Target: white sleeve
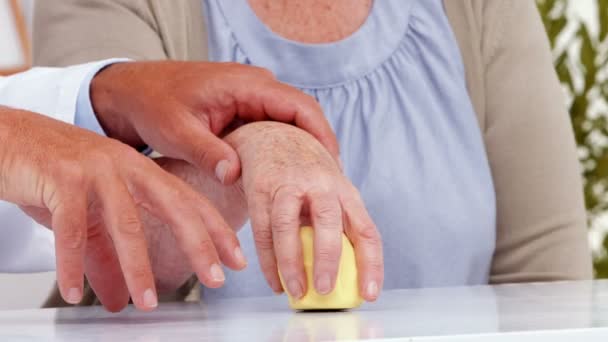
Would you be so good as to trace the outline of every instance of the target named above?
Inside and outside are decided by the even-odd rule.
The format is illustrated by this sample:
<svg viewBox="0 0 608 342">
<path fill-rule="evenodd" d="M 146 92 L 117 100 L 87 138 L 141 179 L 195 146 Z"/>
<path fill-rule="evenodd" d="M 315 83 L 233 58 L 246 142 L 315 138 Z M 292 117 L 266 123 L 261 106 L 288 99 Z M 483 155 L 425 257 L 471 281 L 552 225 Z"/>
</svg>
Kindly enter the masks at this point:
<svg viewBox="0 0 608 342">
<path fill-rule="evenodd" d="M 104 66 L 112 63 L 116 60 L 107 60 L 65 68 L 34 68 L 26 72 L 7 77 L 0 77 L 0 105 L 32 111 L 72 124 L 74 123 L 78 94 L 84 79 L 95 69 L 99 70 Z M 54 241 L 52 232 L 37 223 L 28 217 L 16 206 L 6 202 L 0 201 L 0 272 L 33 272 L 54 270 L 55 264 Z"/>
</svg>

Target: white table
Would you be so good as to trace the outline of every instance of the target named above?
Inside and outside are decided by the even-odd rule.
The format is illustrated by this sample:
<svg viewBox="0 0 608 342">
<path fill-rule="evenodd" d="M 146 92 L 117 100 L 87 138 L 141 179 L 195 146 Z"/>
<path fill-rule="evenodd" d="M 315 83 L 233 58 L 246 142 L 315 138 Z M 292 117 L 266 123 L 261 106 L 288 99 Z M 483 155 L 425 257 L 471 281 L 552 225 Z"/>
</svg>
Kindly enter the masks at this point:
<svg viewBox="0 0 608 342">
<path fill-rule="evenodd" d="M 402 341 L 608 341 L 608 281 L 568 282 L 545 284 L 508 285 L 434 289 L 386 291 L 377 303 L 364 305 L 360 309 L 348 312 L 293 312 L 288 309 L 285 297 L 234 299 L 202 304 L 165 304 L 153 313 L 141 313 L 130 308 L 119 314 L 111 314 L 98 307 L 15 311 L 0 311 L 0 341 L 142 341 L 309 341 L 343 339 L 350 340 L 364 339 Z"/>
</svg>

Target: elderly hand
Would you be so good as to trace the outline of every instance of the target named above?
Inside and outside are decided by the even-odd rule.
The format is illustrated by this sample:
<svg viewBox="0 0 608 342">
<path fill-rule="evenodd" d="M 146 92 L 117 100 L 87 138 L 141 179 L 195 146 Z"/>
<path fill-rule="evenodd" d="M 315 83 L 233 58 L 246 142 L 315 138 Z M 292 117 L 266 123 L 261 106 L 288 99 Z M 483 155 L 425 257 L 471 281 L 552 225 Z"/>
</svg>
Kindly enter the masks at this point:
<svg viewBox="0 0 608 342">
<path fill-rule="evenodd" d="M 268 282 L 276 293 L 282 290 L 277 271 L 277 264 L 284 278 L 287 289 L 292 296 L 299 298 L 305 294 L 307 284 L 304 270 L 299 232 L 300 226 L 310 220 L 315 230 L 314 253 L 314 282 L 316 290 L 322 294 L 327 294 L 334 288 L 341 252 L 341 235 L 344 231 L 354 245 L 359 273 L 359 287 L 363 298 L 369 301 L 376 300 L 383 283 L 383 258 L 380 234 L 368 214 L 358 192 L 342 173 L 337 164 L 322 146 L 310 135 L 295 127 L 275 122 L 262 122 L 246 124 L 225 138 L 238 151 L 243 167 L 243 187 L 249 208 L 255 241 L 261 266 Z"/>
<path fill-rule="evenodd" d="M 311 97 L 276 80 L 269 71 L 256 67 L 232 63 L 186 62 L 165 61 L 161 62 L 138 62 L 114 64 L 101 71 L 93 80 L 91 87 L 91 99 L 96 114 L 107 135 L 133 146 L 140 146 L 147 144 L 165 156 L 185 160 L 198 167 L 212 173 L 223 183 L 231 184 L 237 180 L 240 174 L 240 163 L 235 151 L 217 136 L 236 119 L 243 121 L 271 120 L 292 123 L 309 132 L 325 145 L 334 158 L 338 159 L 338 145 L 335 137 L 317 102 Z"/>
<path fill-rule="evenodd" d="M 350 184 L 329 155 L 315 139 L 303 131 L 288 125 L 270 122 L 260 122 L 243 125 L 226 137 L 225 141 L 236 149 L 243 164 L 243 180 L 231 186 L 223 186 L 209 173 L 205 173 L 183 161 L 164 158 L 156 160 L 166 170 L 178 176 L 211 201 L 235 230 L 241 227 L 247 219 L 247 210 L 251 215 L 255 238 L 263 271 L 271 287 L 277 292 L 283 291 L 277 273 L 277 261 L 290 287 L 287 291 L 300 297 L 307 290 L 303 267 L 300 241 L 298 232 L 301 224 L 312 221 L 318 233 L 315 254 L 315 275 L 318 291 L 324 293 L 334 287 L 341 245 L 341 234 L 344 230 L 355 246 L 360 277 L 361 293 L 366 300 L 375 300 L 383 281 L 382 247 L 379 234 L 368 215 L 356 189 Z M 157 222 L 148 221 L 146 228 L 151 244 L 150 254 L 152 258 L 154 271 L 159 286 L 168 291 L 175 290 L 192 274 L 178 249 L 172 247 L 174 240 L 170 232 Z"/>
<path fill-rule="evenodd" d="M 152 161 L 125 145 L 64 123 L 28 112 L 0 108 L 0 199 L 18 204 L 41 223 L 51 227 L 55 235 L 58 282 L 62 296 L 68 303 L 76 303 L 81 300 L 85 263 L 88 278 L 94 282 L 100 279 L 124 279 L 128 292 L 124 291 L 119 282 L 114 284 L 117 293 L 130 293 L 137 308 L 148 310 L 156 307 L 157 301 L 154 279 L 150 269 L 146 241 L 137 208 L 145 208 L 170 227 L 178 245 L 188 257 L 192 268 L 204 283 L 212 287 L 222 286 L 224 278 L 219 261 L 237 270 L 245 265 L 236 236 L 211 204 L 176 177 L 165 172 Z M 106 305 L 111 309 L 123 304 L 117 302 Z"/>
</svg>

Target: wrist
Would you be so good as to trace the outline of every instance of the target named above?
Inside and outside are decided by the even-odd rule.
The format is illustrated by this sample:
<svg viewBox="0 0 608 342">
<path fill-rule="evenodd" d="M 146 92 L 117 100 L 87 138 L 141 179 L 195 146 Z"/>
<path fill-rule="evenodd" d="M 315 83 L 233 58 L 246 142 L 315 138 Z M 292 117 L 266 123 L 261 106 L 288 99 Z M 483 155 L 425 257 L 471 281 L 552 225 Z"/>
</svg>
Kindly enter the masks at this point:
<svg viewBox="0 0 608 342">
<path fill-rule="evenodd" d="M 245 124 L 240 126 L 228 134 L 224 139 L 229 144 L 237 151 L 242 148 L 254 146 L 260 143 L 268 143 L 269 139 L 272 137 L 280 139 L 286 133 L 290 132 L 294 127 L 290 125 L 283 123 L 271 121 L 258 121 Z M 245 156 L 241 156 L 242 159 Z"/>
<path fill-rule="evenodd" d="M 116 63 L 107 66 L 98 72 L 94 77 L 90 85 L 90 95 L 91 105 L 97 119 L 108 137 L 116 139 L 135 148 L 142 148 L 145 144 L 129 120 L 127 115 L 132 109 L 128 106 L 133 97 L 128 92 L 131 85 L 124 83 L 128 83 L 127 78 L 122 77 L 128 70 L 128 63 Z"/>
</svg>

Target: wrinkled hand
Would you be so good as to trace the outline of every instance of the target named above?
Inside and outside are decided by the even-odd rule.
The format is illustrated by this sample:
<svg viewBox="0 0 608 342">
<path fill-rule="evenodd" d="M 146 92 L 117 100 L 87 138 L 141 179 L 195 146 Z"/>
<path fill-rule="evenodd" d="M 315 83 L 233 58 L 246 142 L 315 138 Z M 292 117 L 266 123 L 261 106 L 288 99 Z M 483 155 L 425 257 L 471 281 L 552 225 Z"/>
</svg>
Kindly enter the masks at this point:
<svg viewBox="0 0 608 342">
<path fill-rule="evenodd" d="M 152 161 L 125 145 L 67 124 L 28 112 L 0 108 L 0 198 L 17 204 L 41 223 L 51 227 L 55 235 L 58 282 L 62 296 L 69 304 L 81 300 L 84 270 L 95 291 L 101 287 L 111 288 L 127 297 L 113 296 L 104 303 L 111 311 L 125 306 L 129 292 L 137 308 L 148 310 L 156 306 L 156 291 L 148 257 L 146 240 L 137 208 L 144 208 L 170 227 L 179 247 L 188 257 L 192 268 L 207 286 L 216 287 L 223 285 L 224 277 L 220 267 L 220 261 L 232 268 L 241 268 L 246 264 L 237 252 L 239 246 L 235 235 L 212 205 L 179 179 L 165 172 Z M 127 289 L 111 280 L 124 277 Z"/>
<path fill-rule="evenodd" d="M 243 179 L 231 186 L 223 186 L 209 173 L 205 173 L 183 161 L 164 158 L 156 160 L 164 169 L 176 175 L 212 201 L 233 229 L 238 229 L 246 222 L 248 210 L 251 215 L 256 243 L 262 268 L 271 287 L 277 292 L 283 291 L 277 275 L 277 261 L 288 284 L 294 285 L 287 290 L 298 297 L 307 291 L 303 268 L 299 235 L 300 225 L 312 221 L 317 231 L 315 248 L 315 277 L 318 281 L 324 275 L 329 277 L 328 284 L 317 281 L 317 291 L 326 292 L 334 286 L 341 246 L 341 234 L 344 230 L 354 244 L 360 276 L 360 286 L 363 297 L 368 300 L 375 300 L 382 285 L 383 275 L 382 247 L 378 232 L 368 215 L 357 191 L 348 181 L 322 146 L 312 137 L 301 130 L 288 125 L 270 122 L 260 122 L 245 125 L 237 129 L 225 138 L 226 142 L 236 149 L 243 164 Z M 157 281 L 170 291 L 182 284 L 191 274 L 178 249 L 171 246 L 173 240 L 169 231 L 160 225 L 149 222 L 148 230 L 152 236 L 148 241 L 154 241 L 150 252 Z"/>
<path fill-rule="evenodd" d="M 358 192 L 342 173 L 336 163 L 323 147 L 310 135 L 295 127 L 275 122 L 262 122 L 246 124 L 225 138 L 237 150 L 243 166 L 242 180 L 253 228 L 253 232 L 261 267 L 269 284 L 276 293 L 282 291 L 277 271 L 277 264 L 284 278 L 287 289 L 292 296 L 299 298 L 307 292 L 307 285 L 303 263 L 301 243 L 299 235 L 300 226 L 310 220 L 315 230 L 314 253 L 314 282 L 316 290 L 322 294 L 327 294 L 334 288 L 341 252 L 341 235 L 344 231 L 354 246 L 359 274 L 360 292 L 365 300 L 372 301 L 376 299 L 383 283 L 383 259 L 380 235 L 368 214 Z"/>
<path fill-rule="evenodd" d="M 327 148 L 334 157 L 338 158 L 338 145 L 335 137 L 317 102 L 311 97 L 276 80 L 269 71 L 261 68 L 232 63 L 186 62 L 165 61 L 161 62 L 138 62 L 114 64 L 101 71 L 91 82 L 91 101 L 97 116 L 107 135 L 136 147 L 147 144 L 165 156 L 185 160 L 198 167 L 213 173 L 222 183 L 231 184 L 239 178 L 241 165 L 236 152 L 217 136 L 235 121 L 250 121 L 271 120 L 292 123 L 312 134 Z"/>
</svg>

